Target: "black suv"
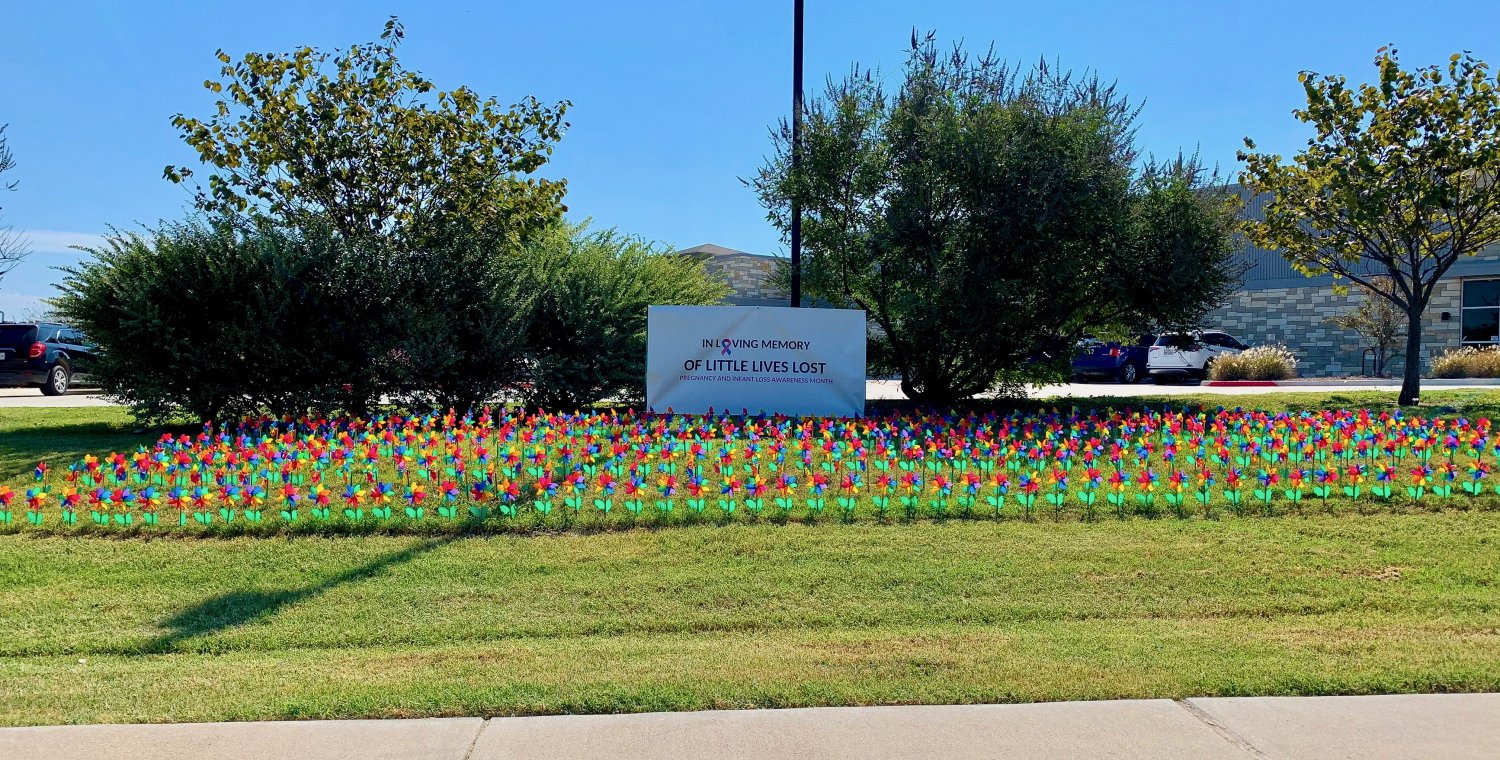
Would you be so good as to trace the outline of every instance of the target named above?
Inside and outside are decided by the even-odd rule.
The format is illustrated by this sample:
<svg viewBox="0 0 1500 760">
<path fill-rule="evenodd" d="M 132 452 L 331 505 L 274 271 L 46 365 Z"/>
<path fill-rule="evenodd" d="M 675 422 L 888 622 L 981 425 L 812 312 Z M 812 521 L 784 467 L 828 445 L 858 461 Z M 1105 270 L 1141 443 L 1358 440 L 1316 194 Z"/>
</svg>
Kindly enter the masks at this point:
<svg viewBox="0 0 1500 760">
<path fill-rule="evenodd" d="M 96 356 L 94 346 L 77 330 L 62 324 L 40 322 L 36 323 L 0 323 L 0 387 L 39 386 L 43 394 L 54 396 L 64 394 L 72 384 L 86 382 Z"/>
</svg>

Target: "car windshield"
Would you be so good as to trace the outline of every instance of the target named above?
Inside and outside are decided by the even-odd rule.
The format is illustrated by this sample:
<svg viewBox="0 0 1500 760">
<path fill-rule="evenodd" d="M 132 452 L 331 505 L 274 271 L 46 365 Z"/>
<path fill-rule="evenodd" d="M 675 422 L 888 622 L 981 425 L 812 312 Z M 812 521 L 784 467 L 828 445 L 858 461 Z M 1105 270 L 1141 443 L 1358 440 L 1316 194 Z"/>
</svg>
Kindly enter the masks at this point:
<svg viewBox="0 0 1500 760">
<path fill-rule="evenodd" d="M 0 325 L 0 346 L 9 347 L 16 347 L 28 345 L 35 341 L 36 327 L 32 325 Z"/>
<path fill-rule="evenodd" d="M 1196 343 L 1191 335 L 1183 334 L 1166 334 L 1157 338 L 1154 345 L 1158 346 L 1178 348 L 1184 348 Z"/>
</svg>

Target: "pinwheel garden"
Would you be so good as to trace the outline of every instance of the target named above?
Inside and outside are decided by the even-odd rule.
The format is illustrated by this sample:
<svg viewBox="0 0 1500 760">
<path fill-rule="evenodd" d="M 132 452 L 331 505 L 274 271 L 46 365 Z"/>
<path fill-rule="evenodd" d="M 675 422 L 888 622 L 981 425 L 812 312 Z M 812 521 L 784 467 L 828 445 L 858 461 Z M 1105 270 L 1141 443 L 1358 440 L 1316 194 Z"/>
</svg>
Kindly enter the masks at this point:
<svg viewBox="0 0 1500 760">
<path fill-rule="evenodd" d="M 1431 419 L 1392 411 L 1344 410 L 1272 414 L 1239 409 L 1125 410 L 949 415 L 900 413 L 846 420 L 723 415 L 669 416 L 614 411 L 567 414 L 491 412 L 326 419 L 263 419 L 172 435 L 132 451 L 91 454 L 72 462 L 38 462 L 28 484 L 0 487 L 0 524 L 12 530 L 385 531 L 588 529 L 709 522 L 908 521 L 918 519 L 1094 520 L 1170 516 L 1180 518 L 1356 509 L 1361 511 L 1485 507 L 1500 503 L 1500 477 L 1491 477 L 1500 453 L 1489 419 Z"/>
</svg>

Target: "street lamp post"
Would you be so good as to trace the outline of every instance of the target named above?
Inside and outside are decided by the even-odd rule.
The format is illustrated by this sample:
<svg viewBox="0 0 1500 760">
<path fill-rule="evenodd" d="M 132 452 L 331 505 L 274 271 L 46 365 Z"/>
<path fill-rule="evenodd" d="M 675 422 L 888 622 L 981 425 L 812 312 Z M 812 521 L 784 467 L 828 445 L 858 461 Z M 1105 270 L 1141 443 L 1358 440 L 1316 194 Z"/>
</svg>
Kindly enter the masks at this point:
<svg viewBox="0 0 1500 760">
<path fill-rule="evenodd" d="M 801 160 L 801 143 L 800 139 L 803 105 L 803 34 L 804 0 L 794 0 L 793 90 L 791 141 L 791 170 L 794 181 L 799 175 Z M 801 226 L 800 205 L 794 190 L 790 206 L 791 219 L 790 240 L 791 251 L 790 306 L 796 308 L 801 306 Z"/>
</svg>

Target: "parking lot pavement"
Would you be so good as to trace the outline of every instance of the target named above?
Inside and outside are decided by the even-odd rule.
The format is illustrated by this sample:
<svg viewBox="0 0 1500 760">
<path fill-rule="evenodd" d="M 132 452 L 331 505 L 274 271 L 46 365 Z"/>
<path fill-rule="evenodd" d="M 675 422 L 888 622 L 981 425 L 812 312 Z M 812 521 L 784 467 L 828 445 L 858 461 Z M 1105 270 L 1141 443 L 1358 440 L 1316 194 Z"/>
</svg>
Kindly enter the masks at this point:
<svg viewBox="0 0 1500 760">
<path fill-rule="evenodd" d="M 1216 387 L 1192 381 L 1161 385 L 1146 381 L 1138 384 L 1128 385 L 1111 382 L 1054 384 L 1031 389 L 1028 394 L 1033 398 L 1069 397 L 1074 398 L 1162 396 L 1198 394 L 1253 395 L 1269 393 L 1377 391 L 1395 393 L 1400 389 L 1399 383 L 1372 384 L 1343 382 L 1309 383 L 1272 387 Z M 0 389 L 0 407 L 94 407 L 112 405 L 95 390 L 89 389 L 74 390 L 61 397 L 44 396 L 36 388 Z M 867 398 L 874 400 L 903 399 L 898 380 L 869 380 L 867 384 Z M 1429 389 L 1489 388 L 1500 389 L 1495 382 L 1464 382 L 1424 380 L 1423 387 Z"/>
<path fill-rule="evenodd" d="M 1110 382 L 1090 383 L 1073 383 L 1043 386 L 1031 390 L 1028 395 L 1034 398 L 1061 397 L 1083 398 L 1104 396 L 1113 397 L 1164 396 L 1205 394 L 1222 395 L 1255 395 L 1269 393 L 1374 391 L 1399 392 L 1400 383 L 1385 385 L 1318 384 L 1300 384 L 1293 386 L 1214 386 L 1196 381 L 1168 384 L 1162 384 L 1146 381 L 1138 384 L 1128 385 Z"/>
<path fill-rule="evenodd" d="M 1032 398 L 1068 397 L 1072 398 L 1164 396 L 1210 394 L 1217 395 L 1256 395 L 1270 393 L 1316 392 L 1321 393 L 1369 391 L 1396 393 L 1400 391 L 1400 383 L 1395 381 L 1379 383 L 1340 381 L 1317 382 L 1299 381 L 1294 384 L 1264 387 L 1250 386 L 1213 386 L 1193 380 L 1180 383 L 1160 384 L 1149 380 L 1129 385 L 1111 382 L 1054 384 L 1031 388 L 1027 394 Z M 899 380 L 872 380 L 867 383 L 867 397 L 871 399 L 899 399 L 904 397 L 899 388 Z M 1424 379 L 1423 390 L 1442 389 L 1484 388 L 1500 390 L 1500 386 L 1492 381 L 1465 382 Z"/>
<path fill-rule="evenodd" d="M 94 407 L 112 405 L 93 389 L 82 389 L 70 391 L 62 396 L 45 396 L 36 388 L 0 388 L 0 407 Z"/>
<path fill-rule="evenodd" d="M 1115 382 L 1077 383 L 1054 384 L 1030 388 L 1027 395 L 1033 398 L 1068 397 L 1073 398 L 1163 396 L 1209 393 L 1228 394 L 1278 392 L 1291 390 L 1302 391 L 1348 390 L 1347 386 L 1300 386 L 1293 389 L 1276 387 L 1215 387 L 1201 384 L 1196 381 L 1159 385 L 1147 380 L 1137 384 L 1123 384 Z M 903 399 L 898 380 L 872 380 L 867 382 L 867 398 L 874 400 Z M 1363 387 L 1368 390 L 1382 390 L 1382 387 Z M 1399 385 L 1392 385 L 1389 389 L 1394 392 L 1399 389 Z"/>
</svg>

